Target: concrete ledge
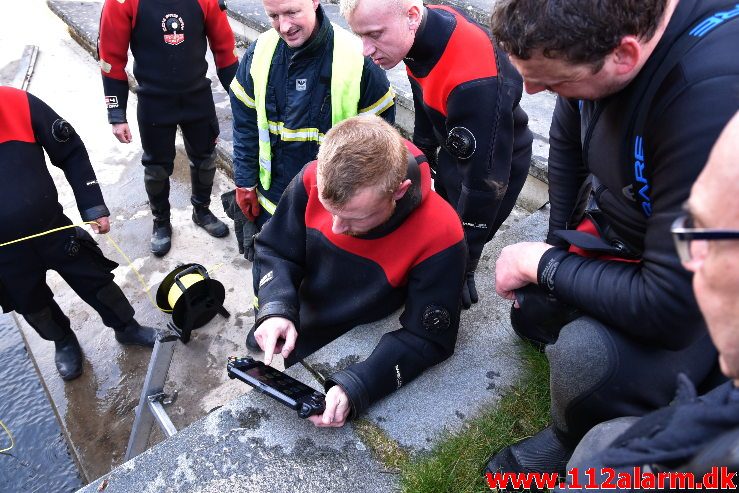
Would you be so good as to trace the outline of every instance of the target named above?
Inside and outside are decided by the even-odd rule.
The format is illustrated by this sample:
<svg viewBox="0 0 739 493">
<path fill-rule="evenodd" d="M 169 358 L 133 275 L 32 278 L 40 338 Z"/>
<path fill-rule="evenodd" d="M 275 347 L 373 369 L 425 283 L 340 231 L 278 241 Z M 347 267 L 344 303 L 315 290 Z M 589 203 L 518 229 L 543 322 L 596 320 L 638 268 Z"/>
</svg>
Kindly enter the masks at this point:
<svg viewBox="0 0 739 493">
<path fill-rule="evenodd" d="M 105 481 L 105 493 L 128 492 L 188 492 L 193 491 L 219 493 L 225 491 L 268 492 L 388 492 L 396 490 L 397 477 L 376 461 L 350 425 L 340 429 L 317 429 L 307 420 L 301 420 L 294 411 L 259 393 L 250 391 L 173 436 L 80 490 L 84 493 L 100 492 Z M 307 383 L 311 377 L 299 365 L 288 372 Z"/>
</svg>

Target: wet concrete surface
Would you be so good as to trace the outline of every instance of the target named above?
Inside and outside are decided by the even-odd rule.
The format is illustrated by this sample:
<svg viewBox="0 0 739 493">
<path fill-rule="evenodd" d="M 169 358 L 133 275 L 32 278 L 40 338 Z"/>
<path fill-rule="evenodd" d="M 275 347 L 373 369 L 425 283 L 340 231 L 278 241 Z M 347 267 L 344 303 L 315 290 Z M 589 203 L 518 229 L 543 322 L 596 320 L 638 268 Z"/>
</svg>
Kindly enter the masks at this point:
<svg viewBox="0 0 739 493">
<path fill-rule="evenodd" d="M 182 428 L 246 390 L 243 386 L 226 379 L 225 365 L 228 355 L 243 353 L 245 330 L 239 318 L 247 317 L 250 326 L 252 298 L 250 264 L 238 255 L 234 234 L 222 239 L 212 238 L 192 223 L 188 166 L 182 142 L 178 137 L 176 167 L 172 180 L 171 201 L 174 230 L 173 249 L 163 260 L 149 254 L 149 238 L 152 220 L 144 191 L 138 131 L 135 123 L 136 97 L 131 95 L 128 108 L 134 142 L 125 146 L 114 139 L 106 119 L 101 80 L 96 62 L 69 35 L 65 24 L 50 12 L 43 0 L 28 0 L 14 3 L 0 21 L 0 43 L 3 53 L 18 51 L 28 44 L 39 45 L 39 55 L 29 91 L 45 101 L 72 124 L 85 142 L 111 214 L 111 237 L 132 261 L 147 286 L 154 287 L 180 263 L 199 262 L 212 271 L 212 276 L 226 285 L 226 308 L 233 314 L 229 320 L 219 317 L 195 333 L 187 346 L 179 344 L 175 352 L 166 391 L 177 392 L 178 398 L 167 410 L 176 426 Z M 85 355 L 84 375 L 74 381 L 64 383 L 55 370 L 53 344 L 43 340 L 24 322 L 21 326 L 36 364 L 87 480 L 95 479 L 122 462 L 138 398 L 150 355 L 149 349 L 124 347 L 115 342 L 112 330 L 103 326 L 99 316 L 78 298 L 56 273 L 50 271 L 47 281 L 61 307 L 70 318 Z M 170 317 L 151 305 L 133 269 L 103 237 L 96 237 L 105 255 L 121 264 L 115 271 L 116 280 L 135 307 L 137 321 L 164 328 Z M 59 190 L 60 200 L 68 216 L 79 222 L 73 195 L 60 170 L 49 166 Z M 219 172 L 216 177 L 212 207 L 215 214 L 228 222 L 220 204 L 219 195 L 233 187 L 228 178 Z"/>
</svg>

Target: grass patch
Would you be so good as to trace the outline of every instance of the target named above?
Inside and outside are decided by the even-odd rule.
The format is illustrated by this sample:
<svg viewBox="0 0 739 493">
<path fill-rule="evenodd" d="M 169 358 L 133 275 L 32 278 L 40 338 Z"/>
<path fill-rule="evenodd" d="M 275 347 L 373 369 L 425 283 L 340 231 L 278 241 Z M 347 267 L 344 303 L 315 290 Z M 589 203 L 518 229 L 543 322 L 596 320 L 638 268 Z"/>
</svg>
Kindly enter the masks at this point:
<svg viewBox="0 0 739 493">
<path fill-rule="evenodd" d="M 549 423 L 549 369 L 546 357 L 528 344 L 523 344 L 521 349 L 523 372 L 522 379 L 518 385 L 505 392 L 496 405 L 467 423 L 460 432 L 444 436 L 428 455 L 412 461 L 400 462 L 402 491 L 408 493 L 460 493 L 471 492 L 478 493 L 490 491 L 481 474 L 482 466 L 488 457 L 505 446 L 532 435 L 544 428 Z"/>
</svg>

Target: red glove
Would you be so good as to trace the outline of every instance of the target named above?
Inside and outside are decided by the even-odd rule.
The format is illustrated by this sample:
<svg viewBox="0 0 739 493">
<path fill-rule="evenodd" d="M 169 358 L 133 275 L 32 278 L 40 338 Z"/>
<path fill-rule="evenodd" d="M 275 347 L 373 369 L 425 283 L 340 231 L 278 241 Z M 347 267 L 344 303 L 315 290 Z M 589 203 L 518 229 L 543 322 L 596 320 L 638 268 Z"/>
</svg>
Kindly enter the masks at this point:
<svg viewBox="0 0 739 493">
<path fill-rule="evenodd" d="M 260 213 L 260 207 L 255 189 L 250 189 L 238 187 L 236 190 L 236 202 L 248 220 L 254 222 L 256 218 Z"/>
</svg>

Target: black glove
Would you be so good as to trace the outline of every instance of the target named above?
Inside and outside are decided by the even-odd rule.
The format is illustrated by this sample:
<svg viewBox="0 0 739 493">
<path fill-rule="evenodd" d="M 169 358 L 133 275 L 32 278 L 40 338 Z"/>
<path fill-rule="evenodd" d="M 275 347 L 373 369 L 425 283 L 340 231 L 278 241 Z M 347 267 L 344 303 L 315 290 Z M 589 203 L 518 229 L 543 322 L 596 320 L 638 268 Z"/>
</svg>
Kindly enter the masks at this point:
<svg viewBox="0 0 739 493">
<path fill-rule="evenodd" d="M 253 263 L 255 253 L 254 246 L 254 237 L 260 231 L 255 223 L 248 220 L 237 203 L 235 197 L 235 189 L 221 195 L 221 199 L 224 210 L 228 217 L 234 221 L 235 236 L 236 236 L 239 253 L 244 255 L 244 258 Z"/>
<path fill-rule="evenodd" d="M 469 262 L 462 290 L 462 305 L 464 309 L 469 309 L 471 305 L 477 303 L 479 299 L 474 278 L 474 274 L 479 260 L 477 259 Z"/>
<path fill-rule="evenodd" d="M 242 224 L 241 234 L 236 226 L 236 221 L 235 226 L 237 238 L 241 238 L 240 244 L 244 246 L 239 246 L 239 253 L 243 253 L 246 260 L 253 262 L 255 254 L 255 246 L 254 248 L 255 237 L 259 230 L 255 223 L 245 219 Z"/>
</svg>

